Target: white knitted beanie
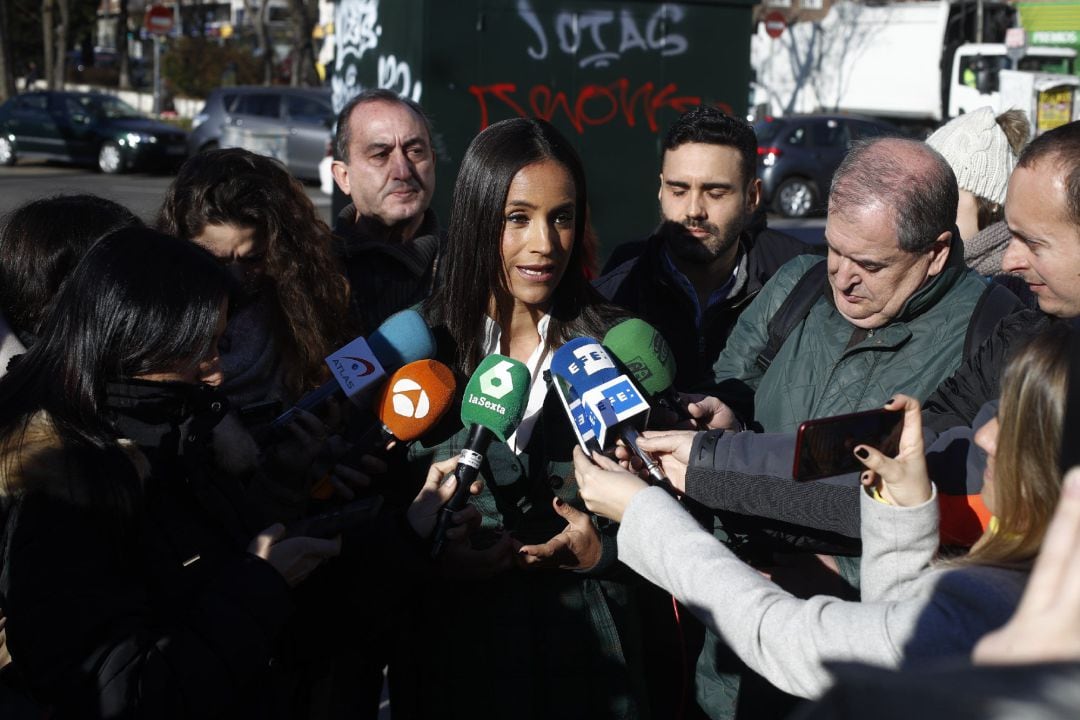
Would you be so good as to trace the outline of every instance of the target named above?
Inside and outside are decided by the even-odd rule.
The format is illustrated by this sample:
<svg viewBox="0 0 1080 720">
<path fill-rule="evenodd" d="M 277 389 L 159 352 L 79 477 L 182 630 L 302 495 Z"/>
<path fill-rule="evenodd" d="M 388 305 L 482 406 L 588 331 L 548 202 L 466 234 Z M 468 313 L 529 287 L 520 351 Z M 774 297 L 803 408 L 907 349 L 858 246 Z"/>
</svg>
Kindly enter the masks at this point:
<svg viewBox="0 0 1080 720">
<path fill-rule="evenodd" d="M 955 173 L 959 188 L 999 204 L 1004 204 L 1009 177 L 1016 164 L 1016 159 L 1005 134 L 997 123 L 994 111 L 989 107 L 983 107 L 957 117 L 938 129 L 925 142 L 943 155 Z"/>
</svg>

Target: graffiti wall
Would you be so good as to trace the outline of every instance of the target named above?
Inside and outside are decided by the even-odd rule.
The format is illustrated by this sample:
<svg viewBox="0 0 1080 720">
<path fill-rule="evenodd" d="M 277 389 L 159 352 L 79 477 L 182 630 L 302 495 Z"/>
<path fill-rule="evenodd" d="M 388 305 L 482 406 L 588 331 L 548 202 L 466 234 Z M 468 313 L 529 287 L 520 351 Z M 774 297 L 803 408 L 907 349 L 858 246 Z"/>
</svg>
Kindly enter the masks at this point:
<svg viewBox="0 0 1080 720">
<path fill-rule="evenodd" d="M 621 241 L 644 237 L 656 222 L 655 199 L 661 134 L 679 114 L 700 103 L 712 103 L 731 113 L 745 114 L 748 94 L 751 0 L 663 2 L 581 0 L 340 0 L 335 12 L 335 56 L 332 81 L 335 105 L 340 108 L 354 94 L 367 87 L 390 88 L 423 104 L 435 123 L 439 155 L 436 208 L 444 219 L 459 159 L 473 136 L 491 123 L 512 116 L 534 116 L 553 122 L 574 141 L 585 162 L 590 184 L 591 218 L 606 251 Z"/>
</svg>

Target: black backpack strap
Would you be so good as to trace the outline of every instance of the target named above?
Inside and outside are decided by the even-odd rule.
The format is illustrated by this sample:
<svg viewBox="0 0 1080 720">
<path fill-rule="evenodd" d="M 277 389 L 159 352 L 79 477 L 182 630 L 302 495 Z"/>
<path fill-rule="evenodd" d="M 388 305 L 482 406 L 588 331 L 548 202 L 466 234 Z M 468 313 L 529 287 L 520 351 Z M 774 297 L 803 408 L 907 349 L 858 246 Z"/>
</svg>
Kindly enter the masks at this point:
<svg viewBox="0 0 1080 720">
<path fill-rule="evenodd" d="M 963 354 L 964 360 L 970 359 L 991 335 L 1001 319 L 1021 309 L 1023 305 L 1019 298 L 1004 285 L 991 281 L 980 297 L 972 313 L 966 333 Z"/>
<path fill-rule="evenodd" d="M 807 317 L 811 309 L 821 296 L 827 282 L 827 262 L 823 259 L 805 272 L 770 319 L 767 328 L 768 337 L 766 346 L 756 358 L 756 362 L 762 373 L 766 371 L 791 332 Z"/>
</svg>

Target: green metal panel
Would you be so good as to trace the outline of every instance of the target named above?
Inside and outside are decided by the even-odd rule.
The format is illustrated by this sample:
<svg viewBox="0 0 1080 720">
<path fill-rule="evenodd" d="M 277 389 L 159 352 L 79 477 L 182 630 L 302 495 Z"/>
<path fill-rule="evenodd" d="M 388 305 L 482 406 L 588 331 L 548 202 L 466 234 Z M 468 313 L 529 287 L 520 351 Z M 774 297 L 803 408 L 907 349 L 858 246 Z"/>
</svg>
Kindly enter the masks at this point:
<svg viewBox="0 0 1080 720">
<path fill-rule="evenodd" d="M 590 189 L 591 218 L 606 254 L 615 244 L 644 236 L 656 224 L 660 136 L 681 112 L 701 102 L 714 103 L 734 114 L 745 115 L 748 96 L 751 0 L 670 3 L 592 0 L 468 0 L 453 2 L 434 0 L 343 0 L 337 12 L 348 6 L 365 9 L 366 35 L 336 24 L 336 31 L 367 38 L 366 49 L 334 71 L 335 96 L 352 95 L 357 85 L 389 87 L 419 100 L 434 120 L 439 161 L 435 207 L 445 222 L 457 166 L 471 138 L 489 123 L 523 114 L 548 119 L 573 140 L 585 163 Z M 351 83 L 341 73 L 355 72 Z"/>
<path fill-rule="evenodd" d="M 1028 42 L 1032 45 L 1069 47 L 1080 51 L 1080 3 L 1065 2 L 1045 3 L 1017 3 L 1022 25 L 1027 33 Z"/>
</svg>

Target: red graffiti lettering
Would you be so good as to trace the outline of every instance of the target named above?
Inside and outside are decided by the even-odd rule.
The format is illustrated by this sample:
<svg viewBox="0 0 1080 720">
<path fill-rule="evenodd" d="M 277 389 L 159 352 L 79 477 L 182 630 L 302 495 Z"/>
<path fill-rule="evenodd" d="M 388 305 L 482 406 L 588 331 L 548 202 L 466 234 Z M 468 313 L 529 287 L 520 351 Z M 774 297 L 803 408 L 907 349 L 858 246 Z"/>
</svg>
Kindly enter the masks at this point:
<svg viewBox="0 0 1080 720">
<path fill-rule="evenodd" d="M 546 84 L 536 84 L 528 91 L 528 107 L 533 116 L 551 121 L 559 112 L 579 134 L 583 134 L 586 127 L 609 125 L 621 115 L 627 126 L 632 128 L 636 126 L 640 108 L 650 132 L 658 132 L 657 112 L 667 107 L 680 114 L 702 102 L 700 96 L 680 95 L 676 84 L 669 83 L 657 92 L 653 82 L 642 83 L 631 92 L 631 83 L 626 77 L 607 85 L 590 84 L 583 86 L 572 99 L 564 91 L 556 91 Z M 512 83 L 498 83 L 484 86 L 472 85 L 468 90 L 478 101 L 480 112 L 480 131 L 489 125 L 489 97 L 500 101 L 517 115 L 524 117 L 530 115 L 516 98 L 517 86 Z M 731 114 L 730 104 L 717 103 L 718 107 Z"/>
</svg>

